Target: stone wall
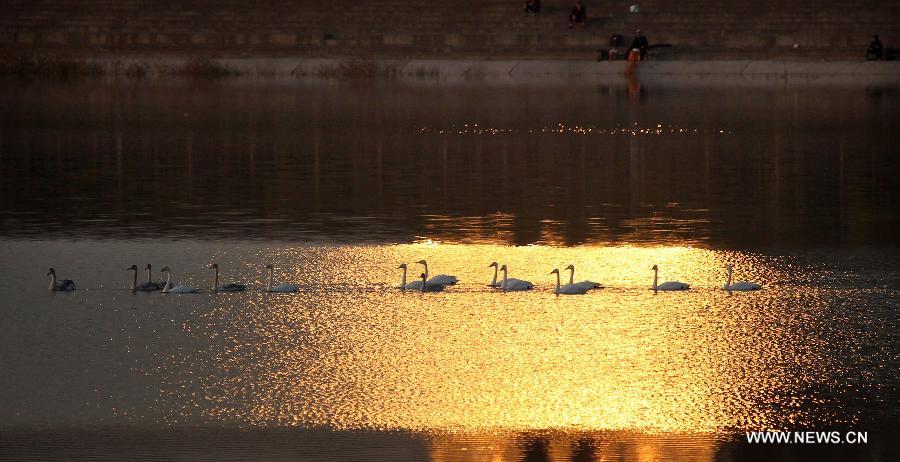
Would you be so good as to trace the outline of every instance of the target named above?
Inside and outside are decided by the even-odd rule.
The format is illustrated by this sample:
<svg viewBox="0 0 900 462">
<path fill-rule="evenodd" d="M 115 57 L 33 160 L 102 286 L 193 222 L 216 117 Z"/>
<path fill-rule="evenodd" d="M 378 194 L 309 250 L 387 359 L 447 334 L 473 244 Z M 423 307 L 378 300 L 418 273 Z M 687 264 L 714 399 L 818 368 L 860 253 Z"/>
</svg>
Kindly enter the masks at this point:
<svg viewBox="0 0 900 462">
<path fill-rule="evenodd" d="M 766 58 L 843 59 L 861 57 L 873 33 L 879 33 L 886 46 L 900 47 L 900 3 L 896 0 L 867 0 L 852 2 L 829 0 L 798 0 L 791 2 L 768 0 L 671 0 L 585 1 L 589 15 L 588 27 L 568 29 L 566 18 L 570 1 L 544 0 L 542 13 L 536 17 L 522 15 L 522 0 L 261 0 L 252 2 L 233 0 L 4 0 L 0 20 L 0 47 L 8 52 L 45 52 L 89 55 L 138 53 L 211 54 L 219 56 L 266 56 L 289 55 L 318 56 L 364 55 L 385 57 L 554 58 L 587 58 L 606 45 L 611 34 L 620 33 L 629 41 L 631 33 L 640 27 L 653 43 L 667 43 L 673 46 L 659 50 L 658 57 L 754 59 Z M 628 13 L 630 3 L 639 3 L 640 13 Z"/>
</svg>

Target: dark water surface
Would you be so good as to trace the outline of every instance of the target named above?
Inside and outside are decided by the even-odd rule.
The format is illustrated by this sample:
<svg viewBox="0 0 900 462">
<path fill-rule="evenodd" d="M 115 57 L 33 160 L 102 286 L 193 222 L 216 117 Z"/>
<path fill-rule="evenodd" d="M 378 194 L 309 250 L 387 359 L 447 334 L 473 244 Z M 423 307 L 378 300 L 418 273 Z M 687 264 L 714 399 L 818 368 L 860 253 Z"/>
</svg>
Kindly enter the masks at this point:
<svg viewBox="0 0 900 462">
<path fill-rule="evenodd" d="M 205 81 L 189 83 L 74 84 L 5 84 L 0 95 L 0 153 L 2 160 L 0 219 L 4 235 L 25 237 L 238 238 L 357 242 L 405 242 L 424 237 L 443 241 L 565 245 L 690 244 L 728 248 L 896 245 L 900 231 L 897 145 L 900 92 L 896 87 L 768 86 L 645 88 L 630 96 L 624 85 L 354 84 L 247 84 Z"/>
<path fill-rule="evenodd" d="M 793 82 L 670 85 L 630 83 L 566 84 L 179 81 L 146 82 L 2 83 L 0 91 L 0 197 L 0 459 L 283 460 L 738 460 L 775 459 L 888 460 L 897 450 L 900 278 L 900 161 L 896 149 L 900 123 L 900 89 L 892 86 L 830 86 Z M 208 263 L 220 263 L 223 280 L 247 283 L 249 293 L 174 295 L 130 292 L 127 265 L 171 266 L 177 283 L 207 289 L 212 283 Z M 748 445 L 743 434 L 749 430 L 869 431 L 866 445 Z M 457 274 L 461 283 L 438 294 L 400 293 L 398 263 L 408 263 L 415 279 L 425 258 L 432 273 Z M 608 287 L 577 297 L 555 297 L 550 269 L 567 267 Z M 510 276 L 535 282 L 534 292 L 500 293 L 488 287 L 491 260 L 510 265 Z M 736 264 L 736 277 L 765 285 L 758 293 L 721 291 L 728 263 Z M 277 281 L 298 283 L 298 294 L 264 294 L 266 263 L 275 264 Z M 75 293 L 48 294 L 45 274 L 50 266 L 79 285 Z M 649 291 L 656 263 L 662 280 L 688 281 L 693 289 L 681 294 Z"/>
</svg>

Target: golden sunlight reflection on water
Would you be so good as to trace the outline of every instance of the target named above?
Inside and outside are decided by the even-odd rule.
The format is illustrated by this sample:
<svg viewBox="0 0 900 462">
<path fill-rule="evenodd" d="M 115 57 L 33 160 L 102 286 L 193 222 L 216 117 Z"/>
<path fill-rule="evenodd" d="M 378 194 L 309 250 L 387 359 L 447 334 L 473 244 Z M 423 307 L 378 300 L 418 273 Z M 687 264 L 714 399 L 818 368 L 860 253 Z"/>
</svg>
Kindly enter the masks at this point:
<svg viewBox="0 0 900 462">
<path fill-rule="evenodd" d="M 291 425 L 487 433 L 549 429 L 588 431 L 619 430 L 678 432 L 714 432 L 725 429 L 770 428 L 806 418 L 801 402 L 785 398 L 824 362 L 801 331 L 815 329 L 816 291 L 796 295 L 782 283 L 790 266 L 748 255 L 689 248 L 570 248 L 416 244 L 399 246 L 304 248 L 293 255 L 289 249 L 276 258 L 282 259 L 281 280 L 306 282 L 300 294 L 222 298 L 196 322 L 184 325 L 197 340 L 210 344 L 172 357 L 170 367 L 190 374 L 167 398 L 183 404 L 182 414 L 201 412 L 203 420 L 264 426 Z M 459 276 L 461 283 L 441 293 L 400 292 L 398 263 L 427 258 L 431 274 L 445 273 Z M 591 279 L 609 287 L 581 296 L 554 296 L 550 269 L 576 264 L 576 280 Z M 493 272 L 487 265 L 494 260 L 510 265 L 511 276 L 535 282 L 535 291 L 503 294 L 487 287 Z M 763 292 L 731 294 L 721 290 L 725 263 L 735 263 L 738 277 L 765 284 Z M 693 284 L 688 293 L 651 292 L 652 264 L 660 265 L 660 281 L 675 279 Z"/>
</svg>

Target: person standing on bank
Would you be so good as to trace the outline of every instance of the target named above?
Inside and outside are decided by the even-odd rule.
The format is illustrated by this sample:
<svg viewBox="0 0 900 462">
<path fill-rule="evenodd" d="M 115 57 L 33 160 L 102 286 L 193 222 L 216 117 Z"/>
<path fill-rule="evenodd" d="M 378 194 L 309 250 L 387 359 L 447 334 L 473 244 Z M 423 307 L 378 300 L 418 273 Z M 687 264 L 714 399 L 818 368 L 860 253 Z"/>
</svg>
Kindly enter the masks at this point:
<svg viewBox="0 0 900 462">
<path fill-rule="evenodd" d="M 877 34 L 873 36 L 873 39 L 868 48 L 866 52 L 866 60 L 880 60 L 883 56 L 883 46 Z"/>
<path fill-rule="evenodd" d="M 576 0 L 574 5 L 570 13 L 569 22 L 569 28 L 573 27 L 575 23 L 579 23 L 583 28 L 586 24 L 586 9 L 584 5 L 578 0 Z"/>
<path fill-rule="evenodd" d="M 642 60 L 646 59 L 647 52 L 649 45 L 647 38 L 642 34 L 641 30 L 636 30 L 634 38 L 631 44 L 630 49 L 638 49 L 640 53 L 640 59 Z"/>
</svg>

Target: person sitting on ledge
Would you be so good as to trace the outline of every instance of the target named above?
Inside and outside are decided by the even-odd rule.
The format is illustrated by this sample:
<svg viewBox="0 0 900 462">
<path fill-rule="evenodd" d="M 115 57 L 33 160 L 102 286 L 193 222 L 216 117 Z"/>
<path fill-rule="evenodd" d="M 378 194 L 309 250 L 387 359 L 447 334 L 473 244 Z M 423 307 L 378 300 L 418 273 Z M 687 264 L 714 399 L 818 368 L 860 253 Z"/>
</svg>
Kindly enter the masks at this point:
<svg viewBox="0 0 900 462">
<path fill-rule="evenodd" d="M 540 10 L 540 0 L 526 0 L 524 7 L 524 14 L 535 13 L 533 14 L 538 14 Z"/>
<path fill-rule="evenodd" d="M 576 0 L 574 5 L 570 13 L 569 22 L 569 28 L 572 28 L 575 23 L 579 23 L 583 28 L 586 24 L 586 9 L 584 5 L 578 0 Z"/>
<path fill-rule="evenodd" d="M 883 47 L 882 43 L 879 39 L 879 37 L 876 33 L 866 52 L 866 60 L 880 60 L 883 56 Z"/>
<path fill-rule="evenodd" d="M 642 34 L 640 29 L 636 30 L 634 38 L 631 44 L 630 49 L 638 49 L 640 53 L 640 59 L 642 60 L 646 59 L 647 52 L 649 45 L 647 38 Z"/>
</svg>

